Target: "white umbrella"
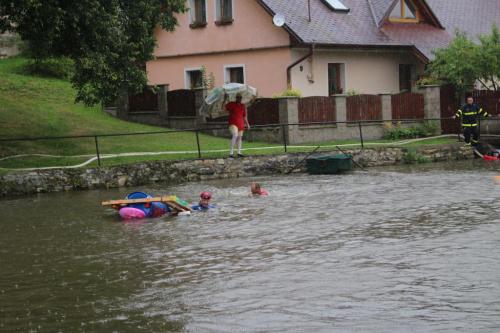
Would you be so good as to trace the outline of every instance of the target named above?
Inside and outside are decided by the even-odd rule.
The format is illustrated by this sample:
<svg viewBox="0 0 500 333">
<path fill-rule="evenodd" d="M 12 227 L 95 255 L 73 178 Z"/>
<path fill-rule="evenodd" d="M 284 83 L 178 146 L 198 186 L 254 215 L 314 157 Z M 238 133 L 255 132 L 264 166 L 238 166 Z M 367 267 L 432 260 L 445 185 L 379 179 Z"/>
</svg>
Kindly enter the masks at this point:
<svg viewBox="0 0 500 333">
<path fill-rule="evenodd" d="M 226 102 L 234 101 L 237 94 L 240 94 L 242 97 L 242 103 L 245 104 L 252 102 L 257 96 L 257 89 L 253 87 L 246 84 L 232 83 L 227 83 L 220 87 L 214 88 L 208 95 L 205 100 L 205 104 L 201 109 L 207 112 L 213 116 L 223 112 L 224 105 L 221 105 Z M 225 94 L 228 98 L 224 101 Z"/>
</svg>

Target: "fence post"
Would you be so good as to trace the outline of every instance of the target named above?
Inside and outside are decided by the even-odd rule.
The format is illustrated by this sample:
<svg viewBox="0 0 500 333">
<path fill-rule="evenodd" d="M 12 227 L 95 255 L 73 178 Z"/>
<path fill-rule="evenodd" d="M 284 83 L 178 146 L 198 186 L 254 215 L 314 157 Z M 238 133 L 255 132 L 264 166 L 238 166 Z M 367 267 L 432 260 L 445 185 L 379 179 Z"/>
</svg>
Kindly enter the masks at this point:
<svg viewBox="0 0 500 333">
<path fill-rule="evenodd" d="M 161 123 L 162 124 L 168 125 L 168 96 L 169 86 L 170 85 L 167 84 L 163 85 L 159 85 L 158 88 L 158 96 L 157 94 L 158 102 L 158 111 Z"/>
<path fill-rule="evenodd" d="M 95 140 L 96 152 L 98 162 L 98 166 L 101 167 L 100 153 L 99 152 L 98 138 L 99 137 L 95 136 Z"/>
<path fill-rule="evenodd" d="M 196 134 L 197 147 L 198 151 L 198 158 L 201 158 L 201 151 L 200 144 L 199 135 L 199 131 L 197 128 L 195 132 Z"/>
<path fill-rule="evenodd" d="M 281 125 L 282 129 L 282 133 L 284 148 L 286 154 L 287 152 L 287 143 L 285 129 L 285 125 L 283 124 Z"/>
<path fill-rule="evenodd" d="M 361 121 L 358 122 L 360 136 L 361 146 L 363 150 L 364 148 L 364 143 L 362 130 L 362 126 Z"/>
</svg>

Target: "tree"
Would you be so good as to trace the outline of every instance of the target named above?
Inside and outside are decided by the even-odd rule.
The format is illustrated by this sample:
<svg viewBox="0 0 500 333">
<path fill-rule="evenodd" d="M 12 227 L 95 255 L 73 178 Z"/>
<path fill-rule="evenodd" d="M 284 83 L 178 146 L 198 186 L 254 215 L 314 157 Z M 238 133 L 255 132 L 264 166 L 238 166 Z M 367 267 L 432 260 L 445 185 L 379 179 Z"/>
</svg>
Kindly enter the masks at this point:
<svg viewBox="0 0 500 333">
<path fill-rule="evenodd" d="M 500 90 L 500 32 L 497 26 L 494 24 L 491 35 L 479 36 L 481 46 L 478 51 L 479 80 L 482 85 L 487 89 L 496 91 Z"/>
<path fill-rule="evenodd" d="M 65 0 L 0 0 L 0 30 L 10 30 L 16 32 L 27 42 L 30 56 L 35 62 L 51 57 L 66 56 L 72 58 L 75 64 L 75 72 L 71 80 L 77 92 L 76 101 L 81 101 L 88 105 L 111 102 L 124 93 L 134 94 L 140 92 L 147 83 L 145 63 L 152 59 L 155 45 L 154 32 L 157 26 L 172 32 L 178 22 L 173 14 L 185 11 L 185 0 L 81 0 L 77 1 Z"/>
<path fill-rule="evenodd" d="M 430 63 L 429 68 L 430 75 L 443 80 L 454 85 L 461 94 L 469 90 L 478 82 L 486 89 L 491 90 L 499 90 L 499 85 L 498 81 L 500 77 L 500 35 L 497 27 L 493 25 L 491 35 L 479 36 L 480 44 L 476 44 L 468 38 L 465 33 L 457 32 L 455 38 L 447 48 L 435 50 L 435 59 Z"/>
</svg>

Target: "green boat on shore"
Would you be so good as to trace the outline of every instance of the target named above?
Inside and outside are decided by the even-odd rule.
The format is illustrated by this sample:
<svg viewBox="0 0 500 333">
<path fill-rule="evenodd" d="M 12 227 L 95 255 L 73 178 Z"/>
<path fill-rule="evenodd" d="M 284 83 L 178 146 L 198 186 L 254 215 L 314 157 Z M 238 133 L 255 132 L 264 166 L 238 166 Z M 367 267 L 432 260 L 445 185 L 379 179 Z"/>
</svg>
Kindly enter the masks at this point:
<svg viewBox="0 0 500 333">
<path fill-rule="evenodd" d="M 348 154 L 329 154 L 327 155 L 322 155 L 308 158 L 306 161 L 306 167 L 309 174 L 336 174 L 349 171 L 353 168 L 352 155 Z"/>
</svg>

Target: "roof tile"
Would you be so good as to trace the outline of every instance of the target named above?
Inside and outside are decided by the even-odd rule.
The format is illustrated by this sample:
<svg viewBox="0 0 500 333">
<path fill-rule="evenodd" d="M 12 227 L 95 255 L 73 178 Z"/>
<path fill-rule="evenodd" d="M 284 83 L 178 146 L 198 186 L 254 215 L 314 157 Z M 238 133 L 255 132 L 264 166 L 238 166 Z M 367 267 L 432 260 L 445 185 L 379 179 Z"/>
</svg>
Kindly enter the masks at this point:
<svg viewBox="0 0 500 333">
<path fill-rule="evenodd" d="M 474 0 L 471 5 L 471 0 L 426 0 L 430 7 L 446 29 L 444 30 L 425 23 L 413 24 L 398 24 L 386 23 L 379 27 L 381 21 L 395 0 L 341 0 L 350 9 L 349 13 L 332 11 L 319 0 L 311 0 L 311 22 L 308 21 L 308 14 L 307 1 L 301 0 L 260 0 L 275 13 L 279 13 L 285 16 L 287 27 L 295 33 L 303 43 L 309 44 L 313 43 L 318 44 L 351 46 L 414 46 L 428 58 L 432 59 L 432 50 L 441 47 L 445 47 L 451 41 L 454 30 L 459 27 L 468 32 L 470 36 L 475 36 L 479 33 L 488 33 L 491 29 L 491 25 L 495 22 L 500 26 L 500 0 Z M 472 5 L 474 10 L 469 10 Z"/>
</svg>

